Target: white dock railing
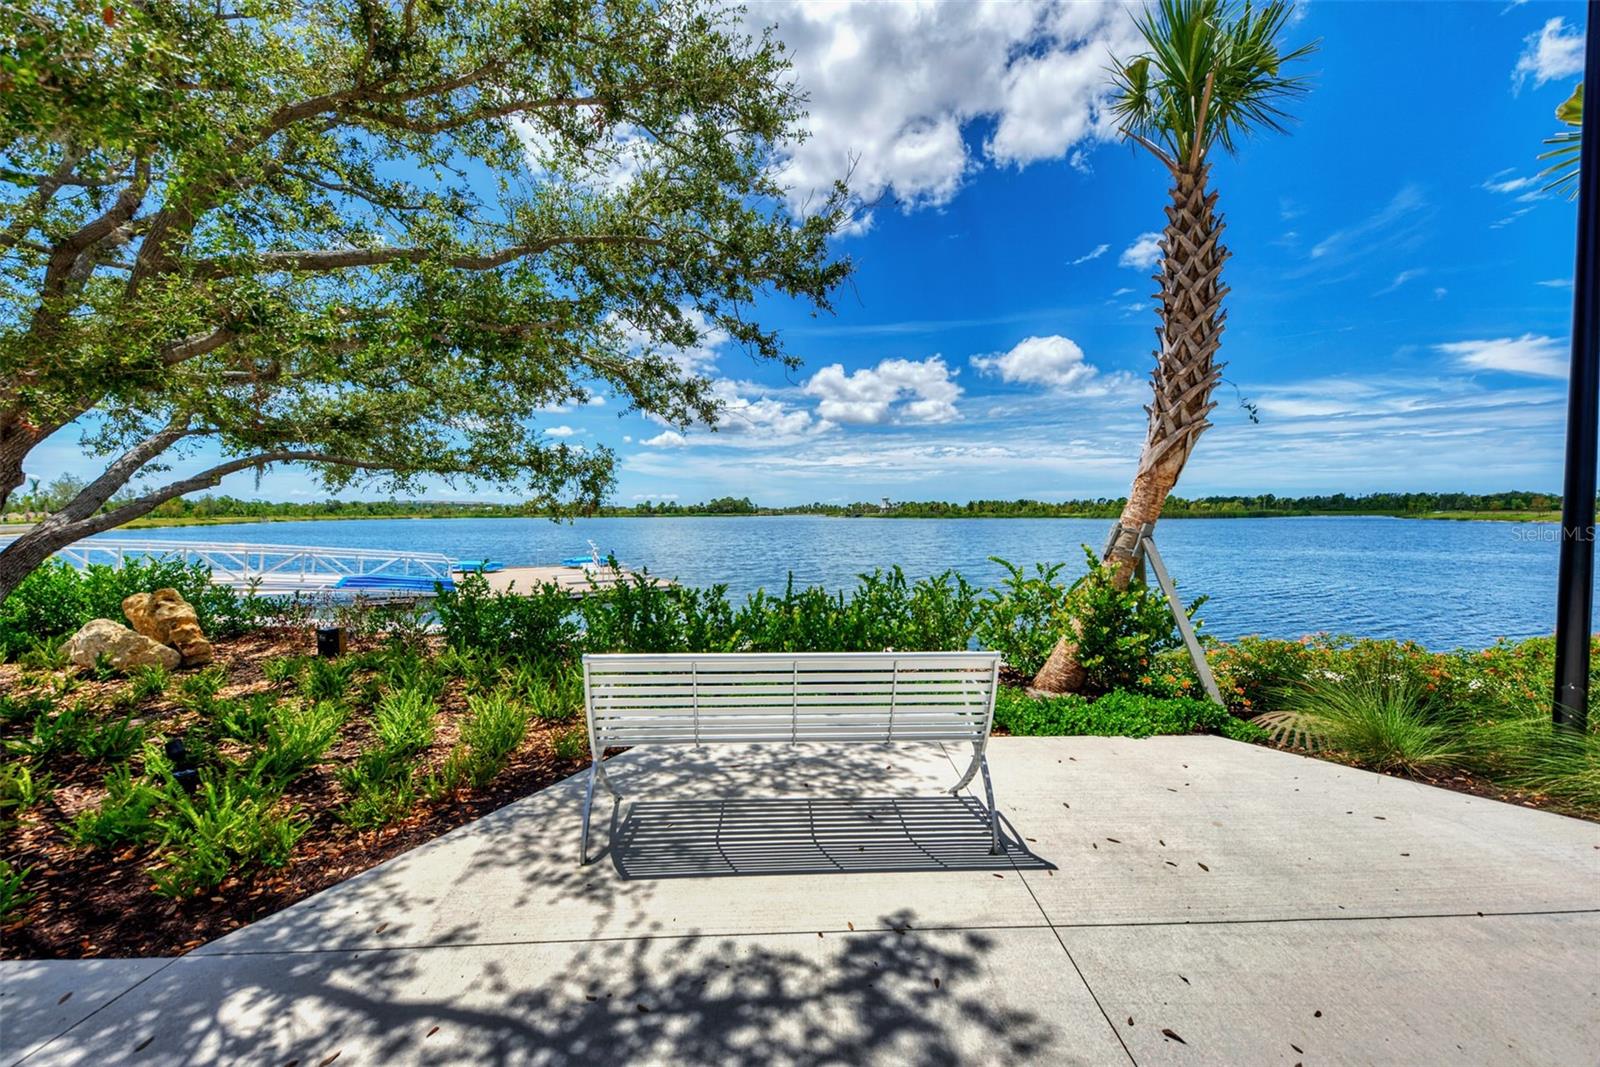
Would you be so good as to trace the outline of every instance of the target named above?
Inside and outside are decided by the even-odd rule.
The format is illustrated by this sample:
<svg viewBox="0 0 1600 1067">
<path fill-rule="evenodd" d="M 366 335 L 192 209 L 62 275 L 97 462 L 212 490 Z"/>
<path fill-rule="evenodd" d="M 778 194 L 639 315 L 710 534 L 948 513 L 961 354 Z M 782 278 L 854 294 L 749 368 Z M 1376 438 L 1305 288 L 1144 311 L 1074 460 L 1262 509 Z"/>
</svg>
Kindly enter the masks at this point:
<svg viewBox="0 0 1600 1067">
<path fill-rule="evenodd" d="M 234 543 L 119 539 L 84 539 L 57 552 L 57 557 L 82 568 L 94 562 L 119 566 L 129 557 L 152 557 L 202 563 L 212 570 L 213 581 L 243 589 L 253 585 L 262 593 L 331 589 L 342 577 L 360 575 L 400 576 L 445 581 L 451 577 L 452 559 L 441 553 L 367 549 Z"/>
</svg>

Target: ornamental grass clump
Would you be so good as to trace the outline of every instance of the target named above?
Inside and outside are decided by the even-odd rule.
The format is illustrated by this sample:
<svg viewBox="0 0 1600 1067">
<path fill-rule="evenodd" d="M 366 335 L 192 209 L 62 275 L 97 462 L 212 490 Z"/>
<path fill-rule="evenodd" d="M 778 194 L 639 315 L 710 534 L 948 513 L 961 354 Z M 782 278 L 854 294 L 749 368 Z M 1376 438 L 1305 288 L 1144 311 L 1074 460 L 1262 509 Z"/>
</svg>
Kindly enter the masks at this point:
<svg viewBox="0 0 1600 1067">
<path fill-rule="evenodd" d="M 1372 669 L 1340 675 L 1329 671 L 1310 675 L 1300 685 L 1286 692 L 1279 703 L 1282 710 L 1299 716 L 1314 735 L 1324 739 L 1329 750 L 1377 771 L 1410 774 L 1436 772 L 1462 765 L 1467 757 L 1460 739 L 1460 719 L 1455 710 L 1427 699 L 1426 693 L 1398 659 Z"/>
</svg>

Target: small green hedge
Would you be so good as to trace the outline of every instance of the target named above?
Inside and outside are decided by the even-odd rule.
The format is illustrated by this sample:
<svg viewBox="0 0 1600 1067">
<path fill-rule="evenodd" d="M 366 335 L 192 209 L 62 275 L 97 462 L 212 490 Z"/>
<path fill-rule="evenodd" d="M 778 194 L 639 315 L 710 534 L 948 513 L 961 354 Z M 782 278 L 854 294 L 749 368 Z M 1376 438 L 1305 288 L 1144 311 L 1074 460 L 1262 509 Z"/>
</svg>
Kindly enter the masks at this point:
<svg viewBox="0 0 1600 1067">
<path fill-rule="evenodd" d="M 1263 740 L 1265 735 L 1258 727 L 1236 717 L 1214 703 L 1186 697 L 1160 698 L 1127 691 L 1113 691 L 1091 701 L 1076 695 L 1033 697 L 1020 690 L 1005 688 L 996 696 L 995 725 L 1013 735 L 1028 736 L 1080 735 L 1141 737 L 1208 732 L 1243 741 Z"/>
</svg>

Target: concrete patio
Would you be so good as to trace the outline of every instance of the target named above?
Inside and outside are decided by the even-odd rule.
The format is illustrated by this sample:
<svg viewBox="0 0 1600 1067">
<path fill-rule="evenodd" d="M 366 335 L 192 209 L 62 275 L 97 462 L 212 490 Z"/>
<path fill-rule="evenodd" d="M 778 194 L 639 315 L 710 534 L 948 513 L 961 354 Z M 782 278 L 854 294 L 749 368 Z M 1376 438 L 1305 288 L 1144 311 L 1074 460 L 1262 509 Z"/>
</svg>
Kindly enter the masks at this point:
<svg viewBox="0 0 1600 1067">
<path fill-rule="evenodd" d="M 631 802 L 587 869 L 575 865 L 582 780 L 570 779 L 180 959 L 0 964 L 0 1050 L 6 1063 L 435 1063 L 925 1063 L 996 1062 L 1185 1064 L 1354 1063 L 1594 1064 L 1600 1047 L 1600 826 L 1210 737 L 996 739 L 990 758 L 1011 851 L 992 858 L 975 800 L 939 797 L 962 757 L 931 746 L 629 752 L 607 764 Z"/>
</svg>

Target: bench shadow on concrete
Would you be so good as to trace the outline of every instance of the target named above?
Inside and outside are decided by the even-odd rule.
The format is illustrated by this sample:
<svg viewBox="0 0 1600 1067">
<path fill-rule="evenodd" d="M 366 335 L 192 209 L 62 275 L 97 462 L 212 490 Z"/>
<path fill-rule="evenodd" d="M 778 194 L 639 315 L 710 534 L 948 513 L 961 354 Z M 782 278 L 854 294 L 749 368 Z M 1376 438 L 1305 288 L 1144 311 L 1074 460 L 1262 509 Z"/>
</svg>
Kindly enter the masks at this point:
<svg viewBox="0 0 1600 1067">
<path fill-rule="evenodd" d="M 727 876 L 894 872 L 1046 870 L 1055 866 L 1032 853 L 1001 817 L 1001 853 L 991 853 L 988 813 L 973 797 L 948 795 L 940 797 L 801 797 L 628 800 L 615 812 L 609 857 L 618 874 L 626 880 Z"/>
</svg>

